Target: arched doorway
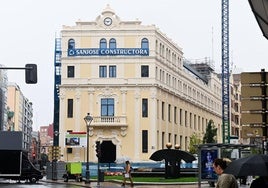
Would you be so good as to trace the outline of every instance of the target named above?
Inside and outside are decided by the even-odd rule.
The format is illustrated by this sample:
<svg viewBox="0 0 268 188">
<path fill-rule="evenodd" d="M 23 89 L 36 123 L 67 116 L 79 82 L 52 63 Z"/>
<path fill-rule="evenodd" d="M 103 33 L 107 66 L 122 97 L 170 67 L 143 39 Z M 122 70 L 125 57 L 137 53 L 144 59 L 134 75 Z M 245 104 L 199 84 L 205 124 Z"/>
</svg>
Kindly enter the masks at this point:
<svg viewBox="0 0 268 188">
<path fill-rule="evenodd" d="M 112 141 L 108 140 L 106 141 L 102 141 L 101 146 L 101 153 L 100 162 L 103 163 L 114 163 L 116 159 L 116 145 L 113 144 Z"/>
</svg>

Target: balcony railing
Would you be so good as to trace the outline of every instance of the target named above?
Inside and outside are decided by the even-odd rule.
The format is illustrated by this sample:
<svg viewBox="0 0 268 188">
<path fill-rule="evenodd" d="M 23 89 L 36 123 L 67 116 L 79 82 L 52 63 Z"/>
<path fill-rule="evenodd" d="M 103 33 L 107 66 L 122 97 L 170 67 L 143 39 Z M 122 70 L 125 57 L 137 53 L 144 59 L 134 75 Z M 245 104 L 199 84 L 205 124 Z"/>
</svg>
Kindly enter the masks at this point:
<svg viewBox="0 0 268 188">
<path fill-rule="evenodd" d="M 92 127 L 100 126 L 104 127 L 103 126 L 107 127 L 105 126 L 127 126 L 126 116 L 95 116 L 94 115 L 93 120 L 91 124 Z"/>
</svg>

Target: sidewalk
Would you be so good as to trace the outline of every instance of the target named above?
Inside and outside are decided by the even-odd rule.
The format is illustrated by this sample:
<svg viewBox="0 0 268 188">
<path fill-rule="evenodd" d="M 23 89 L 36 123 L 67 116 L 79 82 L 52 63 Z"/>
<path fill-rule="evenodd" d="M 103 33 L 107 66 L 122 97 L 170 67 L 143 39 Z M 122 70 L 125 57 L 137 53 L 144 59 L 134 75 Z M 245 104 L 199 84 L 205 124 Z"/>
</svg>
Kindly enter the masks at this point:
<svg viewBox="0 0 268 188">
<path fill-rule="evenodd" d="M 49 180 L 43 179 L 39 181 L 46 182 L 48 182 L 61 184 L 65 184 L 76 185 L 82 187 L 100 188 L 104 187 L 107 188 L 111 188 L 122 187 L 122 182 L 120 181 L 111 181 L 99 182 L 99 184 L 98 186 L 98 182 L 94 181 L 93 181 L 89 184 L 85 184 L 85 182 L 78 182 L 71 180 L 67 182 L 65 182 L 62 180 Z M 186 183 L 188 182 L 182 183 L 172 183 L 168 184 L 154 183 L 146 183 L 134 182 L 134 187 L 143 188 L 150 188 L 154 187 L 163 188 L 169 188 L 173 187 L 182 188 L 196 188 L 198 187 L 198 183 Z M 209 188 L 209 185 L 205 183 L 205 184 L 203 183 L 201 187 L 204 188 Z M 131 187 L 129 183 L 125 186 L 126 188 Z"/>
<path fill-rule="evenodd" d="M 99 182 L 99 186 L 98 183 L 98 182 L 93 181 L 89 184 L 85 184 L 85 182 L 79 182 L 73 181 L 65 182 L 62 180 L 49 180 L 43 179 L 39 181 L 46 182 L 57 183 L 61 184 L 65 184 L 76 185 L 81 187 L 100 188 L 114 188 L 121 187 L 122 182 L 111 181 Z M 192 183 L 188 182 L 182 183 L 183 182 L 177 183 L 164 184 L 158 183 L 146 183 L 134 182 L 134 187 L 139 188 L 150 188 L 154 187 L 161 188 L 169 188 L 173 187 L 180 188 L 198 188 L 198 183 Z M 204 182 L 201 184 L 201 188 L 210 188 L 210 186 L 206 183 Z M 249 188 L 249 186 L 243 185 L 240 186 L 240 188 Z M 125 188 L 129 188 L 132 187 L 128 183 L 125 187 Z"/>
</svg>

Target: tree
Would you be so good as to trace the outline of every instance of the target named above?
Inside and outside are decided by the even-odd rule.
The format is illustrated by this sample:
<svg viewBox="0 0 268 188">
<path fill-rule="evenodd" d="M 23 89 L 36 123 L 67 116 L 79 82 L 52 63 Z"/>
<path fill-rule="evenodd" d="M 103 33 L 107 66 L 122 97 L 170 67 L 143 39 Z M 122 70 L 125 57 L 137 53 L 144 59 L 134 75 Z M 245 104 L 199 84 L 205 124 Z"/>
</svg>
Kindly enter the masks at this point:
<svg viewBox="0 0 268 188">
<path fill-rule="evenodd" d="M 202 142 L 201 138 L 200 140 L 200 135 L 197 135 L 197 133 L 194 133 L 190 138 L 189 148 L 189 152 L 193 154 L 196 154 L 198 152 L 197 149 L 197 145 L 201 144 Z"/>
<path fill-rule="evenodd" d="M 213 120 L 209 120 L 208 124 L 206 128 L 206 132 L 203 138 L 203 142 L 204 144 L 207 143 L 216 143 L 217 128 L 215 128 Z"/>
</svg>

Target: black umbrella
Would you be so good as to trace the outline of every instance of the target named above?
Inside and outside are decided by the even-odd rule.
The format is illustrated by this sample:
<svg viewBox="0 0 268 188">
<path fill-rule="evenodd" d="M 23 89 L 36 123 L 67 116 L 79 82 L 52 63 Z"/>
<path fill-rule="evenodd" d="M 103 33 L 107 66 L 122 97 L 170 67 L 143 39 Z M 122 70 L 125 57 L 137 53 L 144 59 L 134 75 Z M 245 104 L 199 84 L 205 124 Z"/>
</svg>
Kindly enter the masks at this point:
<svg viewBox="0 0 268 188">
<path fill-rule="evenodd" d="M 166 160 L 167 161 L 180 161 L 181 159 L 188 163 L 193 161 L 196 160 L 195 156 L 188 152 L 176 149 L 161 149 L 163 150 L 159 150 L 153 153 L 150 157 L 151 160 L 158 161 Z"/>
<path fill-rule="evenodd" d="M 243 176 L 268 176 L 268 155 L 258 154 L 257 155 L 253 155 L 248 157 L 242 158 L 235 160 L 229 164 L 227 168 L 224 171 L 224 173 L 227 173 L 232 174 L 238 177 Z"/>
</svg>

